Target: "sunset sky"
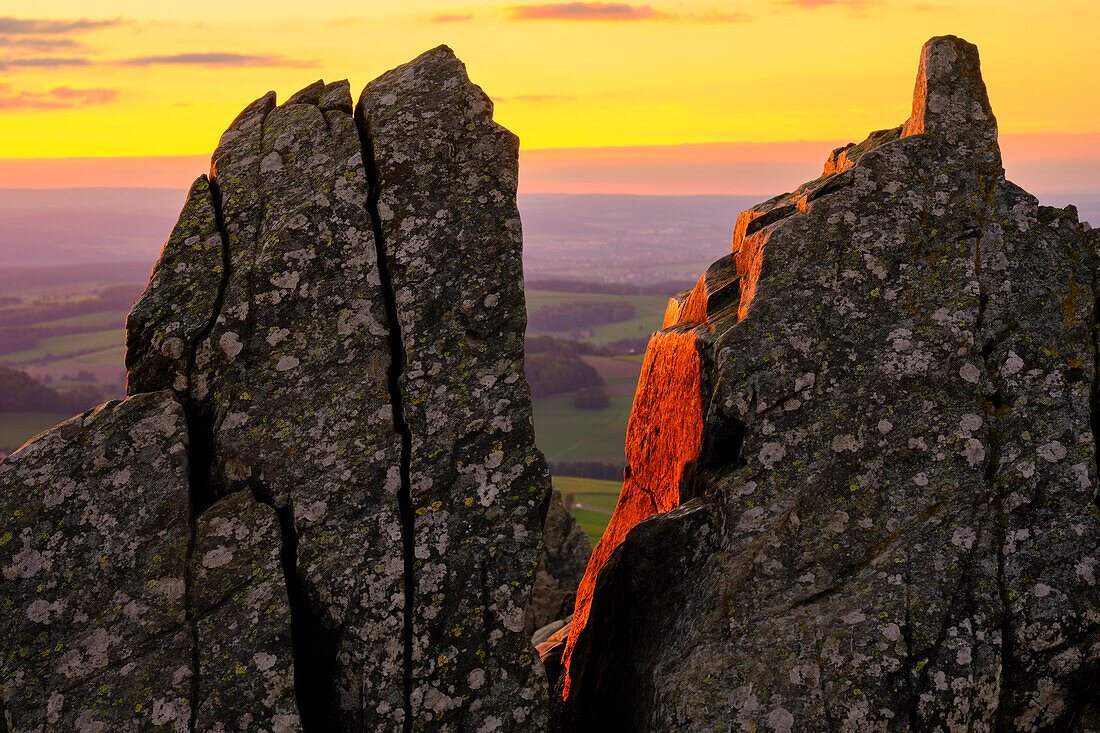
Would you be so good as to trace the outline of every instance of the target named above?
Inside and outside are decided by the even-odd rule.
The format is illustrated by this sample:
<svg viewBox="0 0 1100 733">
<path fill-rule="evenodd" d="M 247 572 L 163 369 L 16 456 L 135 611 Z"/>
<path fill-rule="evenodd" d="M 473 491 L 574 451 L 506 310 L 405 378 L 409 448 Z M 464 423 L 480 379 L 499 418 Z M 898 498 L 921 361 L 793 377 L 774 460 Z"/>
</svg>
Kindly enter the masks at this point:
<svg viewBox="0 0 1100 733">
<path fill-rule="evenodd" d="M 317 78 L 349 78 L 355 90 L 380 73 L 444 42 L 466 62 L 471 77 L 495 99 L 497 120 L 521 136 L 526 190 L 721 193 L 771 191 L 774 177 L 800 176 L 821 163 L 833 143 L 860 139 L 872 129 L 894 126 L 907 117 L 919 48 L 929 36 L 953 32 L 977 44 L 1005 149 L 1006 169 L 1039 190 L 1100 191 L 1100 41 L 1100 4 L 1093 0 L 1051 0 L 1042 3 L 999 0 L 781 0 L 523 3 L 449 0 L 298 2 L 188 0 L 183 2 L 41 0 L 0 21 L 0 187 L 84 185 L 185 185 L 200 156 L 208 156 L 221 132 L 243 106 L 272 87 L 283 98 Z"/>
</svg>

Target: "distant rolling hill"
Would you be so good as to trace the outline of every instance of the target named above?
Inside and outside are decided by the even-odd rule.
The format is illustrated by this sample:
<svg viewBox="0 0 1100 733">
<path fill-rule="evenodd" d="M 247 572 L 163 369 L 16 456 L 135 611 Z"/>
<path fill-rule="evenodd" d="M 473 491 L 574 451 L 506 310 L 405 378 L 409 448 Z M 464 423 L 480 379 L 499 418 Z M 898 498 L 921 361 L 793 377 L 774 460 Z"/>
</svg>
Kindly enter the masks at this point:
<svg viewBox="0 0 1100 733">
<path fill-rule="evenodd" d="M 525 243 L 524 265 L 527 279 L 562 278 L 637 283 L 695 279 L 710 262 L 728 252 L 736 214 L 773 194 L 753 196 L 648 196 L 585 194 L 527 194 L 520 197 Z M 10 268 L 103 264 L 118 265 L 118 282 L 144 281 L 182 206 L 186 191 L 173 189 L 123 188 L 81 188 L 44 190 L 0 189 L 0 270 L 10 281 L 21 280 Z M 1077 204 L 1083 218 L 1100 226 L 1100 194 L 1070 193 L 1049 194 L 1043 202 L 1053 205 Z M 86 271 L 96 279 L 110 276 L 109 268 Z M 80 276 L 80 266 L 55 277 Z"/>
</svg>

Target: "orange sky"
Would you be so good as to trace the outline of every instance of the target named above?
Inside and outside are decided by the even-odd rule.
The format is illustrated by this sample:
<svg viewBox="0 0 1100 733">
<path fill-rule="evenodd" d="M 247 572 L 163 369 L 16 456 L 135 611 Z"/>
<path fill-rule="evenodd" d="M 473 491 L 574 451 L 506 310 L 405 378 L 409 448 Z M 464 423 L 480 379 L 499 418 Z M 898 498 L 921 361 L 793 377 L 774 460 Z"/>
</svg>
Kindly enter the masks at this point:
<svg viewBox="0 0 1100 733">
<path fill-rule="evenodd" d="M 101 185 L 118 185 L 125 180 L 176 180 L 155 177 L 158 170 L 192 164 L 175 156 L 208 155 L 225 126 L 245 104 L 273 87 L 282 98 L 317 78 L 350 78 L 353 87 L 439 43 L 448 43 L 467 64 L 472 77 L 497 101 L 497 119 L 522 137 L 527 190 L 631 190 L 658 193 L 674 181 L 681 192 L 771 191 L 770 175 L 795 175 L 820 164 L 833 141 L 859 140 L 870 130 L 899 124 L 907 115 L 919 47 L 931 35 L 954 32 L 977 44 L 1006 149 L 1006 167 L 1027 177 L 1051 162 L 1038 187 L 1049 190 L 1100 190 L 1100 42 L 1100 4 L 1092 0 L 1051 0 L 1041 3 L 998 0 L 775 0 L 551 3 L 480 0 L 281 2 L 191 0 L 171 5 L 134 0 L 85 3 L 72 0 L 41 0 L 28 13 L 0 19 L 0 186 L 67 185 L 98 172 Z M 41 159 L 129 156 L 127 161 Z"/>
</svg>

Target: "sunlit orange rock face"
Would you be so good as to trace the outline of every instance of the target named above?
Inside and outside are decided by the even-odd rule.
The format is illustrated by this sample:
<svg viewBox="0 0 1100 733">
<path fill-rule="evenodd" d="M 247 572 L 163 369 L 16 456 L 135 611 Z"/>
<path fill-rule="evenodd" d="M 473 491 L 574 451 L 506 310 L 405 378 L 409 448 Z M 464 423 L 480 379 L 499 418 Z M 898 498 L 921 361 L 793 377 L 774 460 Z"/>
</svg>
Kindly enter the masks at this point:
<svg viewBox="0 0 1100 733">
<path fill-rule="evenodd" d="M 657 333 L 649 342 L 627 432 L 626 453 L 630 468 L 611 521 L 594 551 L 578 589 L 576 606 L 563 662 L 566 671 L 578 635 L 586 623 L 596 577 L 613 551 L 637 523 L 654 514 L 669 511 L 679 505 L 679 487 L 685 466 L 698 456 L 702 433 L 703 418 L 700 383 L 700 362 L 698 338 L 694 330 L 680 326 Z M 566 672 L 563 697 L 568 696 L 569 680 Z"/>
<path fill-rule="evenodd" d="M 625 451 L 630 468 L 612 518 L 592 556 L 578 590 L 574 615 L 563 659 L 563 699 L 568 697 L 570 682 L 567 670 L 577 638 L 586 625 L 593 591 L 600 570 L 633 527 L 647 517 L 675 509 L 680 503 L 680 489 L 686 467 L 699 457 L 704 425 L 700 354 L 707 348 L 705 342 L 718 327 L 734 324 L 748 311 L 759 270 L 767 232 L 761 231 L 745 240 L 745 232 L 754 218 L 767 216 L 765 212 L 747 211 L 739 217 L 733 243 L 733 253 L 714 262 L 691 289 L 670 299 L 661 328 L 648 345 L 628 427 Z"/>
</svg>

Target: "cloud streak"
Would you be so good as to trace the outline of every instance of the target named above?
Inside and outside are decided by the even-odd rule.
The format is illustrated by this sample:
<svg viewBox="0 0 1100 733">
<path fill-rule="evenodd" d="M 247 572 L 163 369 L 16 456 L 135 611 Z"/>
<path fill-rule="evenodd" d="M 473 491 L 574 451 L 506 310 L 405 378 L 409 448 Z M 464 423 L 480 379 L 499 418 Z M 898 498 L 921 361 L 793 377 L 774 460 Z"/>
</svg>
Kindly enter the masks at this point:
<svg viewBox="0 0 1100 733">
<path fill-rule="evenodd" d="M 877 4 L 877 0 L 774 0 L 780 5 L 802 9 L 815 9 L 832 6 L 841 7 L 847 7 L 856 10 L 863 10 L 872 5 Z"/>
<path fill-rule="evenodd" d="M 507 10 L 513 19 L 522 20 L 597 20 L 628 21 L 657 18 L 660 14 L 651 5 L 632 5 L 620 2 L 567 2 L 532 5 L 519 5 L 509 6 Z"/>
<path fill-rule="evenodd" d="M 120 18 L 94 20 L 85 18 L 75 19 L 40 19 L 18 18 L 7 16 L 0 16 L 0 34 L 11 35 L 53 35 L 87 31 L 121 25 L 126 21 Z"/>
<path fill-rule="evenodd" d="M 430 17 L 428 20 L 432 23 L 456 23 L 469 21 L 473 19 L 474 15 L 471 13 L 445 13 Z"/>
<path fill-rule="evenodd" d="M 118 95 L 118 90 L 103 88 L 92 88 L 78 89 L 65 86 L 56 87 L 45 92 L 12 92 L 10 85 L 0 85 L 0 111 L 19 109 L 57 109 L 79 107 L 94 104 L 104 104 L 114 101 Z"/>
<path fill-rule="evenodd" d="M 0 58 L 0 70 L 6 70 L 16 68 L 47 68 L 70 67 L 80 67 L 92 65 L 92 60 L 82 57 L 32 57 L 28 58 Z"/>
<path fill-rule="evenodd" d="M 0 49 L 11 49 L 30 50 L 40 52 L 46 52 L 78 48 L 83 45 L 72 39 L 53 37 L 21 36 L 0 35 Z"/>
<path fill-rule="evenodd" d="M 689 13 L 678 13 L 658 9 L 650 5 L 634 5 L 622 2 L 568 2 L 531 5 L 515 5 L 506 7 L 505 11 L 512 20 L 607 21 L 615 22 L 657 20 L 710 23 L 741 23 L 751 21 L 752 17 L 746 13 L 713 10 Z M 817 0 L 827 2 L 836 0 Z"/>
<path fill-rule="evenodd" d="M 145 56 L 119 60 L 112 63 L 125 66 L 183 65 L 204 66 L 217 68 L 238 67 L 285 67 L 306 68 L 316 66 L 318 62 L 305 60 L 288 59 L 279 55 L 263 54 L 244 54 L 225 52 L 194 52 L 164 55 Z"/>
<path fill-rule="evenodd" d="M 97 60 L 85 57 L 70 57 L 36 56 L 21 58 L 0 58 L 0 71 L 6 70 L 36 68 L 84 67 L 108 65 L 142 67 L 162 65 L 173 66 L 199 66 L 217 68 L 278 67 L 307 68 L 317 66 L 317 61 L 292 59 L 270 54 L 245 54 L 225 52 L 193 52 L 165 55 L 145 56 L 114 60 Z"/>
</svg>

